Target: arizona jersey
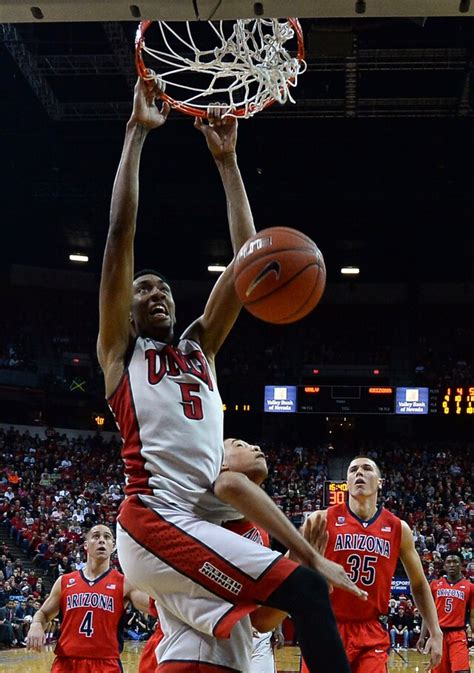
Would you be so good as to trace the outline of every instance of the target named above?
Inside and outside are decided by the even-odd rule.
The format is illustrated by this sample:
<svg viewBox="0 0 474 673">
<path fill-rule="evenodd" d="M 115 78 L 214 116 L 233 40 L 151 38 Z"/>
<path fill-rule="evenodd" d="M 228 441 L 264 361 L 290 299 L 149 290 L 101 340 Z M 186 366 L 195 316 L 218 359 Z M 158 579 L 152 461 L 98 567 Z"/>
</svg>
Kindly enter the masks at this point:
<svg viewBox="0 0 474 673">
<path fill-rule="evenodd" d="M 368 593 L 368 599 L 365 603 L 346 591 L 335 588 L 331 594 L 331 601 L 337 621 L 365 622 L 386 614 L 391 590 L 391 584 L 399 554 L 401 538 L 401 520 L 381 506 L 370 521 L 362 521 L 351 511 L 346 503 L 327 508 L 327 531 L 329 536 L 325 556 L 343 566 L 351 580 Z"/>
<path fill-rule="evenodd" d="M 270 541 L 268 533 L 266 531 L 255 524 L 244 519 L 240 519 L 240 520 L 224 522 L 223 527 L 224 527 L 265 547 L 270 547 Z"/>
<path fill-rule="evenodd" d="M 449 582 L 446 577 L 440 579 L 434 580 L 429 584 L 431 589 L 435 603 L 441 629 L 464 629 L 466 624 L 466 617 L 468 609 L 472 606 L 472 602 L 474 594 L 474 586 L 467 579 L 463 578 L 453 583 Z"/>
<path fill-rule="evenodd" d="M 99 659 L 119 658 L 123 645 L 122 636 L 123 626 L 121 622 L 124 612 L 124 576 L 115 569 L 110 569 L 94 581 L 87 580 L 81 570 L 63 575 L 61 581 L 60 611 L 62 616 L 60 637 L 55 650 L 56 655 L 61 656 Z"/>
<path fill-rule="evenodd" d="M 216 522 L 241 516 L 217 499 L 212 492 L 213 484 L 219 474 L 224 459 L 222 402 L 211 369 L 198 343 L 183 338 L 177 347 L 147 338 L 137 337 L 130 361 L 118 387 L 108 401 L 123 439 L 122 455 L 125 465 L 125 495 L 137 494 L 152 507 L 162 505 L 194 512 L 200 517 Z"/>
</svg>

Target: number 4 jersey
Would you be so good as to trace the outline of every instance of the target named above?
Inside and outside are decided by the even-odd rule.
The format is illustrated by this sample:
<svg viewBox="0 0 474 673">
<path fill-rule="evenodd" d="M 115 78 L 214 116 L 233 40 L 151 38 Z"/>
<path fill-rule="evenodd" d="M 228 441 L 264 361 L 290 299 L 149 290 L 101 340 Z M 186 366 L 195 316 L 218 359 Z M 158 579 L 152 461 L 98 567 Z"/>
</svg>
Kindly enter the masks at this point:
<svg viewBox="0 0 474 673">
<path fill-rule="evenodd" d="M 351 579 L 361 588 L 368 592 L 368 600 L 364 602 L 345 591 L 335 588 L 331 594 L 331 601 L 337 622 L 362 622 L 377 619 L 382 615 L 386 615 L 391 591 L 391 583 L 395 570 L 399 554 L 401 537 L 401 520 L 381 506 L 370 521 L 362 521 L 350 510 L 348 504 L 344 503 L 327 508 L 327 531 L 329 536 L 325 556 L 343 566 Z"/>
<path fill-rule="evenodd" d="M 54 653 L 59 656 L 86 658 L 119 658 L 123 645 L 122 632 L 123 628 L 122 619 L 124 612 L 124 576 L 115 569 L 111 569 L 93 581 L 88 581 L 81 570 L 63 575 L 61 582 L 60 612 L 62 617 L 60 637 Z"/>
</svg>

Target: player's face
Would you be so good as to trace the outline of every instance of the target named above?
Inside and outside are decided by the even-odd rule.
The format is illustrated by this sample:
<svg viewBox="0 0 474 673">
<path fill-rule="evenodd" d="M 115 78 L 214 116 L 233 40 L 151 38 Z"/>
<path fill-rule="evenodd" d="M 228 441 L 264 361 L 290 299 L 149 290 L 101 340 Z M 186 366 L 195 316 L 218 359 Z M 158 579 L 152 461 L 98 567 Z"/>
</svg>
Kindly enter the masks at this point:
<svg viewBox="0 0 474 673">
<path fill-rule="evenodd" d="M 87 552 L 88 557 L 97 560 L 102 560 L 110 558 L 115 548 L 115 543 L 113 535 L 108 527 L 101 525 L 97 525 L 92 528 L 87 537 L 84 546 Z"/>
<path fill-rule="evenodd" d="M 225 464 L 229 470 L 245 474 L 249 479 L 255 483 L 260 484 L 265 480 L 268 475 L 268 469 L 265 456 L 258 445 L 252 445 L 240 439 L 230 438 L 224 441 L 225 455 Z"/>
<path fill-rule="evenodd" d="M 354 497 L 368 497 L 377 494 L 382 482 L 376 464 L 371 460 L 367 458 L 356 458 L 349 465 L 347 476 L 349 494 Z"/>
<path fill-rule="evenodd" d="M 449 579 L 456 579 L 461 576 L 461 561 L 457 555 L 448 555 L 445 560 L 444 567 L 446 572 Z"/>
<path fill-rule="evenodd" d="M 132 317 L 132 321 L 137 335 L 167 341 L 172 340 L 175 321 L 175 305 L 169 285 L 156 275 L 148 274 L 136 279 L 133 284 Z"/>
</svg>

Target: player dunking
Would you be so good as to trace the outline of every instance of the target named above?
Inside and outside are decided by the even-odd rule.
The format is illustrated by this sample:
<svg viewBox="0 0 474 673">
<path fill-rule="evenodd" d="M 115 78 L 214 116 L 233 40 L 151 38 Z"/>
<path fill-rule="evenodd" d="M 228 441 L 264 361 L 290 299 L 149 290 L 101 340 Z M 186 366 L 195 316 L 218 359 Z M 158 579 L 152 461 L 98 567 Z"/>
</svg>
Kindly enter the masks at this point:
<svg viewBox="0 0 474 673">
<path fill-rule="evenodd" d="M 459 552 L 446 552 L 444 559 L 444 568 L 446 572 L 446 576 L 440 579 L 433 580 L 430 584 L 441 628 L 443 632 L 443 653 L 440 665 L 433 669 L 433 673 L 470 673 L 469 648 L 466 632 L 466 624 L 469 619 L 471 631 L 474 631 L 474 586 L 462 575 L 462 557 Z M 424 620 L 417 646 L 418 651 L 423 651 L 426 634 L 426 628 Z"/>
<path fill-rule="evenodd" d="M 315 543 L 323 529 L 327 534 L 326 557 L 343 564 L 352 580 L 369 592 L 368 602 L 353 601 L 351 596 L 335 588 L 330 597 L 337 622 L 351 666 L 352 673 L 386 673 L 389 644 L 389 637 L 380 620 L 387 614 L 393 576 L 398 558 L 402 561 L 411 585 L 411 589 L 417 606 L 426 623 L 430 635 L 424 651 L 430 655 L 430 669 L 439 664 L 442 650 L 442 636 L 429 586 L 423 572 L 422 564 L 414 546 L 412 532 L 407 524 L 378 504 L 378 493 L 382 483 L 380 471 L 376 463 L 363 455 L 352 460 L 347 471 L 348 502 L 311 514 L 303 526 L 305 537 Z M 306 668 L 303 660 L 302 671 Z"/>
<path fill-rule="evenodd" d="M 301 645 L 312 671 L 348 671 L 348 665 L 330 605 L 325 577 L 332 583 L 365 598 L 365 594 L 350 581 L 342 567 L 317 554 L 261 489 L 248 480 L 246 501 L 232 502 L 232 483 L 246 478 L 236 473 L 225 473 L 230 503 L 295 552 L 308 569 L 216 525 L 229 518 L 228 508 L 214 495 L 213 488 L 224 459 L 222 405 L 216 383 L 215 357 L 241 310 L 234 290 L 232 262 L 218 279 L 201 316 L 186 329 L 176 346 L 174 342 L 175 306 L 169 283 L 155 270 L 134 274 L 134 241 L 138 203 L 138 176 L 142 147 L 149 131 L 165 124 L 169 106 L 156 107 L 160 91 L 154 83 L 138 80 L 135 89 L 133 111 L 127 126 L 122 154 L 113 188 L 109 229 L 104 256 L 100 288 L 100 324 L 98 342 L 98 358 L 104 373 L 106 394 L 123 439 L 122 455 L 125 463 L 126 495 L 118 518 L 117 541 L 120 564 L 129 580 L 185 624 L 208 635 L 227 638 L 237 622 L 263 602 L 293 614 Z M 236 159 L 237 120 L 215 116 L 209 125 L 198 119 L 194 124 L 203 134 L 220 173 L 225 192 L 233 253 L 256 231 Z M 176 255 L 182 242 L 177 235 Z"/>
<path fill-rule="evenodd" d="M 87 553 L 87 563 L 83 569 L 62 575 L 55 582 L 49 596 L 34 616 L 27 637 L 27 648 L 40 651 L 45 643 L 45 626 L 61 611 L 62 617 L 60 637 L 55 648 L 55 657 L 51 669 L 52 673 L 116 673 L 122 671 L 120 656 L 123 644 L 121 634 L 125 606 L 129 600 L 140 610 L 147 610 L 148 602 L 147 596 L 140 591 L 132 588 L 121 572 L 110 567 L 110 558 L 114 550 L 115 544 L 112 532 L 107 526 L 98 524 L 87 533 L 84 546 Z"/>
</svg>

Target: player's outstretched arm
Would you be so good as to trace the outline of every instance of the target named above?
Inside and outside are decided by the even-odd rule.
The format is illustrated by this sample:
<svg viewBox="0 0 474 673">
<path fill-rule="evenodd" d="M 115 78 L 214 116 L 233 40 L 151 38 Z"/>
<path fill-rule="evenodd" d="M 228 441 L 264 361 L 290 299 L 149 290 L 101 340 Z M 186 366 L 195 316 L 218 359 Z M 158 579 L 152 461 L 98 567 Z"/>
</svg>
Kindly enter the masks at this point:
<svg viewBox="0 0 474 673">
<path fill-rule="evenodd" d="M 47 625 L 59 612 L 60 606 L 61 584 L 61 576 L 55 582 L 52 588 L 49 596 L 38 611 L 34 615 L 26 638 L 27 648 L 28 649 L 40 652 L 45 643 L 45 629 Z"/>
<path fill-rule="evenodd" d="M 289 549 L 301 563 L 320 572 L 330 584 L 352 593 L 365 600 L 368 594 L 359 588 L 350 580 L 342 566 L 325 558 L 315 551 L 266 493 L 243 474 L 230 471 L 222 471 L 214 485 L 214 491 L 217 497 L 229 504 L 239 511 L 247 518 L 260 526 Z"/>
<path fill-rule="evenodd" d="M 439 623 L 435 605 L 429 584 L 424 574 L 420 558 L 415 548 L 412 532 L 407 523 L 402 520 L 402 533 L 400 549 L 400 557 L 410 581 L 411 591 L 416 605 L 419 610 L 423 620 L 423 624 L 428 631 L 429 635 L 424 648 L 424 653 L 430 656 L 429 670 L 439 665 L 442 656 L 443 636 Z"/>
<path fill-rule="evenodd" d="M 144 614 L 148 615 L 150 611 L 150 600 L 149 595 L 142 591 L 138 589 L 134 588 L 127 578 L 125 578 L 124 587 L 124 602 L 131 602 L 134 608 L 135 608 Z"/>
<path fill-rule="evenodd" d="M 203 134 L 220 174 L 226 197 L 228 222 L 234 257 L 244 242 L 255 233 L 254 221 L 245 188 L 237 161 L 236 148 L 238 123 L 234 117 L 222 117 L 218 107 L 209 109 L 209 123 L 197 118 L 194 126 Z M 214 358 L 235 322 L 241 309 L 241 304 L 234 291 L 232 262 L 218 280 L 209 298 L 202 316 L 191 326 L 186 335 L 199 341 L 214 369 Z"/>
<path fill-rule="evenodd" d="M 104 254 L 99 296 L 99 332 L 97 348 L 99 362 L 104 372 L 107 396 L 111 393 L 117 380 L 117 369 L 123 368 L 122 362 L 129 343 L 129 318 L 131 303 L 134 259 L 133 248 L 138 207 L 139 187 L 139 168 L 142 150 L 144 143 L 149 131 L 164 124 L 170 109 L 166 103 L 160 108 L 156 104 L 160 91 L 157 84 L 151 80 L 146 82 L 139 78 L 135 86 L 132 114 L 127 124 L 123 148 L 112 191 L 109 229 Z"/>
<path fill-rule="evenodd" d="M 195 127 L 204 135 L 209 149 L 214 159 L 222 181 L 226 197 L 228 221 L 233 253 L 235 255 L 248 238 L 255 234 L 255 228 L 252 213 L 238 164 L 236 150 L 238 126 L 238 122 L 235 117 L 227 116 L 222 117 L 222 109 L 217 105 L 209 107 L 208 112 L 209 119 L 207 124 L 202 118 L 196 118 Z"/>
</svg>

